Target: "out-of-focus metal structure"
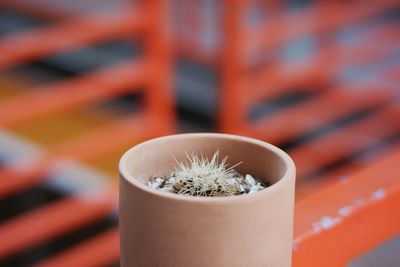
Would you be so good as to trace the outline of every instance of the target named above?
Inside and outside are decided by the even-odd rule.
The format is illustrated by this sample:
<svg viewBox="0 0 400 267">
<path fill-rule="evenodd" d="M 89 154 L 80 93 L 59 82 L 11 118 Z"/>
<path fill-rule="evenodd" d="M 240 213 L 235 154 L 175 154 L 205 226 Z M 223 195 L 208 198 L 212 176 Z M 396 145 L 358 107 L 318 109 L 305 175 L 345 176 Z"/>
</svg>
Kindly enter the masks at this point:
<svg viewBox="0 0 400 267">
<path fill-rule="evenodd" d="M 54 16 L 55 21 L 47 25 L 6 35 L 0 41 L 0 68 L 4 70 L 67 51 L 109 40 L 124 37 L 140 37 L 142 51 L 139 57 L 126 59 L 122 62 L 106 66 L 91 72 L 21 91 L 3 99 L 0 105 L 0 126 L 3 132 L 1 154 L 3 159 L 0 171 L 0 197 L 2 208 L 16 197 L 44 182 L 64 190 L 76 182 L 75 188 L 65 197 L 2 222 L 0 226 L 0 261 L 7 265 L 22 264 L 16 257 L 21 253 L 46 241 L 50 241 L 93 223 L 116 212 L 116 189 L 114 184 L 106 182 L 84 182 L 94 175 L 74 162 L 81 160 L 91 160 L 99 158 L 146 139 L 175 132 L 175 118 L 172 82 L 172 58 L 170 37 L 168 33 L 167 6 L 166 0 L 142 1 L 126 6 L 122 13 L 111 10 L 100 14 L 85 14 L 66 16 Z M 68 139 L 48 149 L 35 151 L 34 156 L 26 158 L 16 147 L 24 148 L 7 133 L 23 124 L 101 103 L 134 92 L 140 93 L 141 101 L 140 109 L 116 120 Z M 70 266 L 87 266 L 111 264 L 118 261 L 118 253 L 117 230 L 113 230 L 94 244 L 96 250 L 78 249 L 79 259 L 73 263 L 68 256 L 50 264 Z M 37 3 L 19 3 L 11 1 L 2 4 L 22 11 L 35 12 L 35 15 L 51 14 L 54 9 L 38 8 Z M 81 257 L 87 253 L 94 253 L 90 257 Z M 107 241 L 107 247 L 102 247 L 102 241 Z M 40 267 L 48 263 L 39 263 Z"/>
<path fill-rule="evenodd" d="M 319 1 L 301 8 L 288 11 L 283 0 L 274 2 L 234 0 L 218 2 L 208 1 L 194 1 L 184 4 L 189 12 L 185 25 L 192 25 L 192 31 L 183 29 L 178 38 L 179 44 L 188 57 L 212 66 L 218 66 L 220 73 L 220 126 L 222 131 L 252 136 L 286 147 L 298 166 L 296 217 L 294 243 L 294 266 L 342 266 L 400 232 L 400 218 L 395 210 L 400 208 L 398 153 L 400 122 L 399 104 L 400 90 L 397 84 L 399 71 L 398 61 L 393 64 L 382 64 L 392 57 L 398 57 L 399 33 L 399 21 L 387 19 L 389 13 L 399 9 L 399 1 Z M 218 39 L 203 35 L 209 25 L 210 5 L 221 12 L 215 22 Z M 268 6 L 268 19 L 252 21 L 250 16 L 254 4 L 259 4 L 258 13 L 263 12 L 262 5 Z M 263 104 L 267 115 L 252 118 L 252 111 Z M 304 43 L 312 48 L 312 52 L 295 55 L 289 50 L 303 50 Z M 364 67 L 364 75 L 361 79 L 352 73 Z"/>
<path fill-rule="evenodd" d="M 399 2 L 394 0 L 374 1 L 317 1 L 292 9 L 283 1 L 252 1 L 240 0 L 212 1 L 208 0 L 178 1 L 176 36 L 172 48 L 166 20 L 167 4 L 162 0 L 142 1 L 111 15 L 81 12 L 79 16 L 72 16 L 64 9 L 46 5 L 39 6 L 27 0 L 5 0 L 1 5 L 56 22 L 51 25 L 9 35 L 0 40 L 0 66 L 2 70 L 82 46 L 127 36 L 140 36 L 145 51 L 138 60 L 119 63 L 64 80 L 37 86 L 6 98 L 0 102 L 0 128 L 5 131 L 0 137 L 0 144 L 7 144 L 0 152 L 9 161 L 0 166 L 0 200 L 8 203 L 21 193 L 44 182 L 56 187 L 70 188 L 73 193 L 0 222 L 0 258 L 6 262 L 35 246 L 62 238 L 116 212 L 116 190 L 113 185 L 81 182 L 101 175 L 88 171 L 75 162 L 94 160 L 142 139 L 172 132 L 174 125 L 171 58 L 173 48 L 176 56 L 184 56 L 219 73 L 219 123 L 221 131 L 253 136 L 284 147 L 294 159 L 298 169 L 293 266 L 344 266 L 353 259 L 400 233 L 400 192 L 399 175 L 400 99 L 398 58 L 399 48 L 399 23 L 390 13 L 400 7 Z M 117 119 L 43 150 L 36 150 L 20 165 L 27 146 L 21 151 L 7 131 L 33 121 L 103 102 L 135 90 L 143 94 L 143 106 L 138 113 Z M 118 232 L 114 223 L 106 230 L 52 252 L 50 257 L 41 257 L 35 266 L 95 266 L 117 264 L 119 255 Z"/>
<path fill-rule="evenodd" d="M 397 1 L 356 1 L 350 2 L 322 1 L 296 12 L 282 12 L 260 26 L 259 31 L 250 30 L 244 23 L 248 2 L 237 0 L 224 3 L 223 33 L 225 38 L 222 42 L 221 115 L 220 119 L 222 130 L 257 137 L 276 144 L 287 146 L 298 167 L 294 246 L 294 266 L 346 266 L 350 261 L 400 232 L 400 218 L 396 211 L 400 206 L 398 154 L 397 149 L 400 126 L 400 115 L 398 78 L 399 64 L 381 67 L 377 72 L 372 71 L 361 79 L 343 77 L 359 66 L 369 64 L 373 65 L 398 53 L 399 37 L 399 21 L 382 22 L 351 33 L 358 37 L 352 40 L 349 36 L 340 40 L 343 30 L 361 21 L 370 19 L 399 6 Z M 288 58 L 282 59 L 279 52 L 285 45 L 303 38 L 314 39 L 314 52 L 299 59 Z M 250 118 L 250 112 L 259 102 L 273 104 L 280 101 L 285 103 L 285 98 L 288 106 L 284 108 L 278 106 L 271 112 L 255 121 Z M 248 60 L 249 54 L 260 48 L 273 51 L 267 60 L 253 64 Z M 359 154 L 371 152 L 378 147 L 383 150 L 374 162 L 362 160 L 355 163 L 350 160 Z"/>
</svg>

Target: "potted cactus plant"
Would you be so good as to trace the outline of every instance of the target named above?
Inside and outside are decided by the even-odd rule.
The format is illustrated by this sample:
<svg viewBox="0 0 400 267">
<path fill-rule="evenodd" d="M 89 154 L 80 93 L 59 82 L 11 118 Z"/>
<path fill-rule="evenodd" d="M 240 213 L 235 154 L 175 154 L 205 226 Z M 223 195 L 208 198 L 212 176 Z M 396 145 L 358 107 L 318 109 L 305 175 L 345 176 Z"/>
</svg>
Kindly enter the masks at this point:
<svg viewBox="0 0 400 267">
<path fill-rule="evenodd" d="M 204 133 L 206 134 L 183 134 L 157 138 L 140 144 L 127 151 L 122 157 L 120 163 L 120 214 L 121 266 L 276 266 L 283 267 L 291 265 L 291 246 L 292 240 L 295 170 L 294 163 L 286 153 L 274 146 L 258 140 L 234 135 Z"/>
</svg>

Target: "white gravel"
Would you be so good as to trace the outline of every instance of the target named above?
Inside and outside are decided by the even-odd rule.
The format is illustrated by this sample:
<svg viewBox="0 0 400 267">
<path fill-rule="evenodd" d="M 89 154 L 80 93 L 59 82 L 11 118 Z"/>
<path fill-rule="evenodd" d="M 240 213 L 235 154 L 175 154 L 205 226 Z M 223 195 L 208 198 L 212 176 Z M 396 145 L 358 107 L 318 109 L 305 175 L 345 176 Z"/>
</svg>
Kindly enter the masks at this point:
<svg viewBox="0 0 400 267">
<path fill-rule="evenodd" d="M 231 178 L 226 182 L 237 187 L 237 192 L 233 195 L 251 194 L 259 191 L 267 187 L 259 181 L 249 174 L 244 175 L 246 176 L 239 175 L 236 177 Z M 148 186 L 154 189 L 159 190 L 165 192 L 174 193 L 178 193 L 174 188 L 176 181 L 173 172 L 168 179 L 166 178 L 157 177 L 153 178 L 148 181 Z"/>
</svg>

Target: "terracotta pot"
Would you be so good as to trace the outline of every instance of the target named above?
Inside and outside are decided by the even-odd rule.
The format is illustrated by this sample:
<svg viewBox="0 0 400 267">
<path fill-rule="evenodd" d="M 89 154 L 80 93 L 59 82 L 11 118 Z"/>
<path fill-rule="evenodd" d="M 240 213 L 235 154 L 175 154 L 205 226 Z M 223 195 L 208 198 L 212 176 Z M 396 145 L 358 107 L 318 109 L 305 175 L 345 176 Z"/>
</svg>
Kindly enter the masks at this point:
<svg viewBox="0 0 400 267">
<path fill-rule="evenodd" d="M 237 266 L 275 266 L 283 267 L 291 265 L 295 170 L 294 163 L 288 155 L 273 145 L 253 139 L 232 135 L 204 133 L 206 134 L 186 134 L 162 137 L 139 144 L 126 152 L 120 162 L 120 214 L 121 260 L 122 266 L 136 266 L 140 267 L 163 266 L 179 267 L 200 266 L 232 267 Z M 168 175 L 175 167 L 174 157 L 179 160 L 185 159 L 185 152 L 197 152 L 210 157 L 218 148 L 222 156 L 229 156 L 228 163 L 233 164 L 243 161 L 236 169 L 243 174 L 250 174 L 257 178 L 269 181 L 272 185 L 265 189 L 255 193 L 237 196 L 219 197 L 202 197 L 178 195 L 171 193 L 158 191 L 147 186 L 146 181 L 153 176 Z"/>
</svg>

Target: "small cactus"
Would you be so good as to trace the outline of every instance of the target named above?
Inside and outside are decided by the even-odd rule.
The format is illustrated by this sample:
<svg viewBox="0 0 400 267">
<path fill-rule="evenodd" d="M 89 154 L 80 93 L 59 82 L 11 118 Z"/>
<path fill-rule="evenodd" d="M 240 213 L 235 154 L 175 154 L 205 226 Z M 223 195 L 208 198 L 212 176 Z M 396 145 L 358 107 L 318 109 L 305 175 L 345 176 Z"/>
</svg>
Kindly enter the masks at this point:
<svg viewBox="0 0 400 267">
<path fill-rule="evenodd" d="M 194 153 L 190 156 L 186 153 L 188 161 L 184 163 L 176 161 L 177 165 L 175 172 L 173 174 L 175 181 L 173 188 L 177 194 L 185 194 L 195 196 L 226 196 L 235 194 L 239 189 L 239 185 L 231 182 L 233 178 L 238 177 L 238 173 L 233 168 L 239 164 L 237 164 L 228 168 L 226 163 L 227 157 L 226 157 L 219 162 L 219 151 L 216 151 L 210 161 L 202 156 L 200 157 Z"/>
<path fill-rule="evenodd" d="M 150 179 L 148 183 L 150 187 L 161 191 L 185 195 L 196 196 L 206 196 L 210 197 L 221 196 L 239 195 L 256 192 L 266 187 L 259 181 L 254 179 L 251 175 L 244 176 L 234 170 L 241 162 L 228 168 L 227 157 L 219 160 L 219 151 L 216 151 L 210 160 L 202 156 L 200 157 L 194 153 L 189 156 L 186 152 L 187 160 L 184 162 L 180 162 L 175 159 L 176 163 L 176 167 L 169 177 L 164 178 L 156 177 Z"/>
</svg>

